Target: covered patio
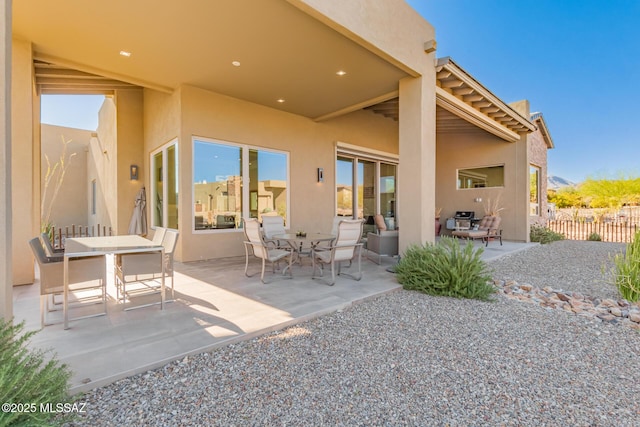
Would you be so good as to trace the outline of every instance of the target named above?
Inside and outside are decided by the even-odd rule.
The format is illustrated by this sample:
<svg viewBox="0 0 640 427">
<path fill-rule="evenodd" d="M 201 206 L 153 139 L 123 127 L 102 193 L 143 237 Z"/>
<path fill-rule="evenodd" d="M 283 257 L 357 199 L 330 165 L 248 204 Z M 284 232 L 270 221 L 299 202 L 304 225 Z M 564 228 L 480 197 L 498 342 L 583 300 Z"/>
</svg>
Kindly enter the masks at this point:
<svg viewBox="0 0 640 427">
<path fill-rule="evenodd" d="M 157 306 L 125 311 L 112 300 L 109 302 L 108 315 L 72 321 L 69 330 L 64 330 L 62 324 L 47 326 L 35 335 L 31 343 L 38 348 L 52 350 L 60 361 L 69 365 L 74 372 L 70 385 L 73 393 L 102 386 L 122 378 L 150 370 L 191 354 L 196 354 L 255 337 L 343 309 L 359 302 L 401 289 L 394 275 L 386 270 L 397 261 L 391 258 L 383 258 L 382 265 L 363 259 L 363 279 L 356 281 L 340 276 L 333 287 L 311 279 L 311 267 L 307 259 L 303 266 L 295 265 L 293 279 L 284 278 L 278 274 L 267 276 L 268 284 L 261 284 L 258 276 L 247 278 L 244 274 L 244 256 L 175 264 L 175 302 L 166 304 L 164 311 Z M 34 284 L 14 287 L 13 294 L 16 321 L 25 321 L 27 330 L 40 329 L 39 302 L 39 281 Z M 484 248 L 483 257 L 487 261 L 527 248 L 533 244 L 505 242 L 503 246 L 492 244 Z M 251 272 L 259 271 L 259 262 L 252 260 L 249 267 Z M 50 320 L 54 319 L 62 313 L 50 313 Z"/>
</svg>

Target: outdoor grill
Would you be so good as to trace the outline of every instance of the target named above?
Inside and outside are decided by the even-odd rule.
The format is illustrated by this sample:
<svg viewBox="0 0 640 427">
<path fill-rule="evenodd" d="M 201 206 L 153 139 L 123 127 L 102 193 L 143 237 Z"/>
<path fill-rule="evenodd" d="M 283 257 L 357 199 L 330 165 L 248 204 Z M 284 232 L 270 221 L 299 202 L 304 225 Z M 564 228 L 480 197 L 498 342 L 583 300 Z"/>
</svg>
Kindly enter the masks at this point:
<svg viewBox="0 0 640 427">
<path fill-rule="evenodd" d="M 475 211 L 456 211 L 454 217 L 447 220 L 447 229 L 451 230 L 456 229 L 470 229 L 472 225 L 472 222 L 475 218 Z"/>
</svg>

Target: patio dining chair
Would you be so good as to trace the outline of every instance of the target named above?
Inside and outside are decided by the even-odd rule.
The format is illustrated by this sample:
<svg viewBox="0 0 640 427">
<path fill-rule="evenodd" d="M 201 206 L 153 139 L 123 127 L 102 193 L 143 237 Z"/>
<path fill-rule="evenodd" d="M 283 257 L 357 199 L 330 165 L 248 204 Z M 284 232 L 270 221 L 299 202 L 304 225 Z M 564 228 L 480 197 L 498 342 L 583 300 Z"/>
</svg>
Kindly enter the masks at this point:
<svg viewBox="0 0 640 427">
<path fill-rule="evenodd" d="M 154 236 L 153 234 L 152 242 L 159 245 L 163 243 L 163 240 L 167 231 L 167 229 L 163 227 L 155 227 Z"/>
<path fill-rule="evenodd" d="M 361 249 L 363 245 L 361 240 L 363 229 L 363 220 L 345 220 L 339 221 L 337 233 L 337 237 L 331 246 L 314 248 L 312 252 L 313 278 L 320 278 L 315 276 L 317 263 L 320 271 L 320 277 L 323 277 L 323 265 L 331 265 L 331 281 L 326 284 L 331 286 L 335 284 L 336 274 L 336 267 L 338 275 L 344 274 L 351 277 L 356 280 L 360 280 L 362 276 L 361 263 Z M 350 263 L 357 257 L 358 275 L 347 274 L 341 273 L 341 263 L 347 261 Z"/>
<path fill-rule="evenodd" d="M 43 248 L 44 247 L 46 255 L 49 257 L 55 258 L 58 260 L 62 260 L 64 253 L 64 249 L 55 249 L 52 244 L 48 233 L 42 232 L 40 237 Z"/>
<path fill-rule="evenodd" d="M 281 242 L 273 236 L 280 234 L 285 234 L 286 230 L 284 224 L 284 218 L 278 215 L 276 216 L 266 216 L 262 215 L 262 230 L 264 237 L 265 242 L 269 245 L 272 245 L 273 248 L 284 249 L 288 247 L 287 242 Z"/>
<path fill-rule="evenodd" d="M 288 265 L 289 277 L 291 277 L 291 266 L 293 259 L 293 251 L 291 250 L 270 247 L 267 243 L 260 229 L 260 224 L 256 218 L 245 218 L 243 227 L 246 239 L 243 243 L 245 247 L 245 276 L 252 277 L 255 273 L 251 275 L 248 274 L 248 269 L 250 250 L 254 256 L 260 259 L 262 264 L 260 278 L 262 283 L 266 283 L 264 280 L 265 266 L 266 262 L 270 262 L 272 266 L 272 273 L 275 273 L 275 267 L 278 262 L 284 258 L 289 257 Z"/>
<path fill-rule="evenodd" d="M 179 234 L 178 230 L 162 229 L 163 238 L 160 244 L 164 247 L 164 259 L 159 252 L 148 252 L 117 255 L 115 263 L 115 269 L 118 300 L 125 301 L 132 296 L 161 292 L 161 282 L 157 281 L 162 278 L 162 263 L 164 263 L 165 280 L 171 278 L 171 299 L 175 299 L 174 278 L 174 252 Z M 137 282 L 135 288 L 130 286 Z M 152 241 L 156 242 L 156 235 Z M 129 291 L 126 290 L 129 284 Z M 139 305 L 140 308 L 146 305 Z"/>
<path fill-rule="evenodd" d="M 73 293 L 84 294 L 86 290 L 89 295 L 77 300 L 78 304 L 72 304 L 71 307 L 76 307 L 87 302 L 101 303 L 103 307 L 103 312 L 72 318 L 74 320 L 106 314 L 107 307 L 106 278 L 106 261 L 104 256 L 97 256 L 93 257 L 86 257 L 69 260 L 69 291 Z M 64 264 L 61 257 L 51 257 L 46 255 L 44 248 L 38 236 L 28 241 L 39 269 L 41 326 L 54 324 L 47 321 L 46 314 L 54 309 L 50 308 L 50 301 L 55 305 L 61 305 L 55 302 L 55 296 L 64 293 Z M 95 294 L 97 289 L 100 294 Z"/>
</svg>

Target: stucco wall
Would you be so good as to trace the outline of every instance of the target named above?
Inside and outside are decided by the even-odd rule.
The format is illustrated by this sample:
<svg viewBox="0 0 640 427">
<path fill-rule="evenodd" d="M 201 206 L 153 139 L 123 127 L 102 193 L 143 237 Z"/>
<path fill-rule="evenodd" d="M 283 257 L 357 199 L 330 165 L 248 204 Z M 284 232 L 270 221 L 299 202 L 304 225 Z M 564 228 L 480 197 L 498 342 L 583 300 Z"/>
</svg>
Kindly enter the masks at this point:
<svg viewBox="0 0 640 427">
<path fill-rule="evenodd" d="M 474 211 L 477 217 L 484 215 L 484 206 L 487 201 L 494 201 L 499 197 L 503 208 L 501 212 L 503 235 L 506 240 L 523 241 L 528 240 L 528 207 L 528 187 L 522 180 L 528 180 L 527 144 L 526 140 L 513 143 L 507 143 L 497 137 L 482 131 L 471 133 L 462 133 L 458 134 L 444 133 L 437 134 L 436 205 L 442 209 L 441 216 L 442 230 L 441 234 L 448 234 L 445 224 L 446 219 L 453 216 L 456 211 Z M 457 189 L 457 169 L 504 165 L 504 187 L 492 188 Z M 481 198 L 483 202 L 476 202 L 475 198 Z"/>
<path fill-rule="evenodd" d="M 104 101 L 99 111 L 99 120 L 97 130 L 97 138 L 92 140 L 90 152 L 91 156 L 88 179 L 89 185 L 92 180 L 96 180 L 97 191 L 96 214 L 90 217 L 91 224 L 112 227 L 114 234 L 118 234 L 117 226 L 117 204 L 118 200 L 117 193 L 117 131 L 116 108 L 113 96 L 108 96 Z"/>
<path fill-rule="evenodd" d="M 321 123 L 317 123 L 302 117 L 188 86 L 183 86 L 180 90 L 179 102 L 171 96 L 154 93 L 145 94 L 145 123 L 164 123 L 145 132 L 146 142 L 145 155 L 148 159 L 150 151 L 171 140 L 171 131 L 179 126 L 173 116 L 178 110 L 176 106 L 180 105 L 181 129 L 179 141 L 180 165 L 180 238 L 175 258 L 185 261 L 241 255 L 245 252 L 242 243 L 244 236 L 241 230 L 206 233 L 193 233 L 192 200 L 192 135 L 290 152 L 290 224 L 293 229 L 300 228 L 311 231 L 329 231 L 335 211 L 335 144 L 339 141 L 394 153 L 398 152 L 398 123 L 368 111 L 360 111 Z M 318 183 L 316 173 L 317 167 L 323 167 L 325 172 L 325 183 Z"/>
<path fill-rule="evenodd" d="M 28 243 L 31 238 L 39 232 L 38 212 L 34 207 L 37 202 L 33 195 L 40 188 L 36 182 L 33 170 L 35 159 L 38 154 L 34 145 L 34 130 L 32 125 L 34 93 L 32 57 L 31 44 L 20 40 L 14 40 L 12 45 L 11 68 L 12 79 L 11 84 L 11 185 L 12 227 L 12 266 L 13 284 L 19 284 L 32 283 L 34 278 L 33 259 Z"/>
<path fill-rule="evenodd" d="M 143 90 L 130 90 L 117 90 L 115 96 L 117 132 L 117 162 L 118 168 L 116 173 L 117 179 L 117 215 L 116 226 L 117 234 L 127 234 L 129 224 L 135 203 L 135 196 L 144 184 L 142 177 L 146 175 L 144 161 L 143 108 Z M 139 169 L 139 177 L 138 181 L 130 179 L 130 165 L 137 165 Z"/>
<path fill-rule="evenodd" d="M 364 2 L 360 0 L 287 0 L 292 4 L 305 11 L 330 27 L 378 54 L 415 77 L 425 74 L 424 65 L 424 43 L 435 38 L 435 32 L 433 26 L 405 2 L 400 0 L 380 0 Z"/>
<path fill-rule="evenodd" d="M 85 226 L 90 225 L 88 221 L 87 172 L 88 147 L 92 132 L 87 130 L 78 129 L 42 124 L 41 131 L 41 156 L 42 170 L 41 179 L 42 191 L 44 191 L 47 171 L 47 157 L 49 161 L 50 168 L 54 168 L 56 163 L 60 164 L 64 145 L 63 141 L 68 142 L 64 161 L 67 166 L 60 190 L 54 200 L 53 196 L 57 180 L 59 176 L 57 172 L 50 181 L 45 193 L 43 216 L 47 215 L 49 208 L 51 208 L 50 222 L 57 227 L 62 227 L 74 225 Z"/>
<path fill-rule="evenodd" d="M 90 150 L 91 158 L 87 183 L 89 187 L 92 180 L 96 180 L 98 197 L 96 215 L 91 216 L 91 223 L 113 228 L 113 234 L 127 234 L 128 227 L 134 204 L 135 195 L 144 184 L 145 159 L 143 117 L 143 90 L 116 90 L 114 95 L 106 98 L 99 112 L 98 138 L 92 141 Z M 137 165 L 139 169 L 139 178 L 136 182 L 130 179 L 130 165 Z"/>
</svg>

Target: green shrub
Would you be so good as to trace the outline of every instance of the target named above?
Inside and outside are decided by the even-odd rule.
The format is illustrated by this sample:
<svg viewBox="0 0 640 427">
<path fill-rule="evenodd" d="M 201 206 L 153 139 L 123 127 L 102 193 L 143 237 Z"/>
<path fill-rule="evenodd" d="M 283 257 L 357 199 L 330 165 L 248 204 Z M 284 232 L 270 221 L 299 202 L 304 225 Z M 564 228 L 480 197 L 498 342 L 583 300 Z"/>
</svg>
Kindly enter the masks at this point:
<svg viewBox="0 0 640 427">
<path fill-rule="evenodd" d="M 538 242 L 542 244 L 545 244 L 564 239 L 564 235 L 555 232 L 545 227 L 536 225 L 532 225 L 530 228 L 530 238 L 531 242 Z"/>
<path fill-rule="evenodd" d="M 614 257 L 615 283 L 622 297 L 631 302 L 637 302 L 640 298 L 640 232 L 636 232 L 633 241 L 627 245 L 624 252 L 618 254 Z"/>
<path fill-rule="evenodd" d="M 589 241 L 602 241 L 602 239 L 600 235 L 598 233 L 594 232 L 590 234 L 587 239 Z"/>
<path fill-rule="evenodd" d="M 395 269 L 398 280 L 406 290 L 415 290 L 431 295 L 488 300 L 490 295 L 495 292 L 487 266 L 481 259 L 482 248 L 476 249 L 470 241 L 462 249 L 457 239 L 443 236 L 438 244 L 414 245 L 408 248 L 399 262 Z"/>
<path fill-rule="evenodd" d="M 24 322 L 14 326 L 11 322 L 0 319 L 0 401 L 4 404 L 14 404 L 22 406 L 12 408 L 20 410 L 0 412 L 0 426 L 18 425 L 31 426 L 48 426 L 61 424 L 68 419 L 63 416 L 57 415 L 52 411 L 41 411 L 40 404 L 62 404 L 71 402 L 68 395 L 68 383 L 71 373 L 65 365 L 61 365 L 54 359 L 45 360 L 45 354 L 41 351 L 30 350 L 26 348 L 27 342 L 36 332 L 29 332 L 23 333 Z"/>
</svg>

